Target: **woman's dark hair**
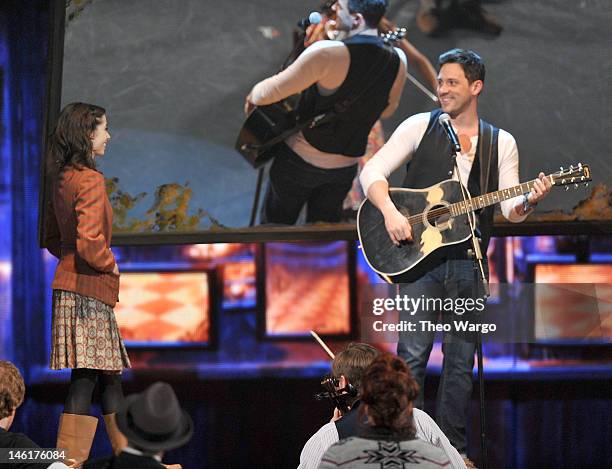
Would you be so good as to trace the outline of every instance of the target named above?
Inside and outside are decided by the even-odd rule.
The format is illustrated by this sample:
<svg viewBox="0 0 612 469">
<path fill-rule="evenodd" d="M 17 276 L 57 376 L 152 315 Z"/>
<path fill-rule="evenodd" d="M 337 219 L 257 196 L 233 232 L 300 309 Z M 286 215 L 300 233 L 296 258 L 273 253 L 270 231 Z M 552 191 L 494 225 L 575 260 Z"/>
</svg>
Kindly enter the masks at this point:
<svg viewBox="0 0 612 469">
<path fill-rule="evenodd" d="M 52 179 L 56 179 L 67 165 L 83 166 L 94 170 L 95 166 L 92 154 L 92 146 L 91 135 L 96 129 L 102 118 L 106 113 L 105 109 L 99 106 L 85 103 L 71 103 L 64 107 L 59 116 L 54 130 L 49 139 L 47 150 L 47 169 Z"/>
<path fill-rule="evenodd" d="M 414 429 L 411 414 L 407 412 L 408 407 L 418 395 L 419 387 L 404 360 L 389 353 L 383 353 L 376 358 L 365 372 L 362 381 L 362 388 L 361 399 L 367 406 L 367 413 L 375 426 L 389 428 L 393 433 L 404 436 L 414 436 Z"/>
</svg>

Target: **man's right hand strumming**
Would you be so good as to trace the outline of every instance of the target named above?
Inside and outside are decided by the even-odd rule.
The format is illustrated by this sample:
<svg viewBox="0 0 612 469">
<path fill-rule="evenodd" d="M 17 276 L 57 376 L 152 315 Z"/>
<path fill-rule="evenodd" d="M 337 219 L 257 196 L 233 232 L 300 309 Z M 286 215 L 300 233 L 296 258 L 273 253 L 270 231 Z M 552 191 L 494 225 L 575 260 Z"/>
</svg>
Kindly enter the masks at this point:
<svg viewBox="0 0 612 469">
<path fill-rule="evenodd" d="M 408 241 L 412 241 L 412 230 L 407 218 L 399 212 L 390 199 L 389 202 L 382 211 L 384 217 L 386 229 L 391 239 L 396 246 L 399 246 L 401 242 Z"/>
<path fill-rule="evenodd" d="M 368 199 L 380 210 L 384 218 L 386 229 L 391 239 L 396 246 L 399 246 L 402 241 L 412 241 L 412 232 L 411 227 L 406 217 L 399 212 L 389 195 L 389 187 L 387 181 L 378 180 L 371 184 L 367 192 Z"/>
</svg>

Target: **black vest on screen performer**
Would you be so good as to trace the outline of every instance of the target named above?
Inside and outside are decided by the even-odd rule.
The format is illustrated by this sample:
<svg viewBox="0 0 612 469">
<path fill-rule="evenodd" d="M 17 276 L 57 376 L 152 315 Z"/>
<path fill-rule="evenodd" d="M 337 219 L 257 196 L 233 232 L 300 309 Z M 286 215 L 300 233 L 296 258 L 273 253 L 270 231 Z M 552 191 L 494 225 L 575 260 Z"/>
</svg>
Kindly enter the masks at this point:
<svg viewBox="0 0 612 469">
<path fill-rule="evenodd" d="M 380 37 L 367 35 L 356 35 L 343 41 L 350 53 L 350 64 L 347 76 L 337 91 L 328 96 L 322 96 L 318 91 L 316 84 L 303 91 L 299 106 L 301 118 L 307 119 L 333 108 L 335 104 L 358 94 L 367 89 L 346 112 L 341 112 L 333 121 L 302 131 L 307 142 L 320 151 L 354 157 L 359 157 L 364 155 L 370 130 L 388 104 L 389 93 L 397 75 L 399 64 L 399 57 L 392 47 L 385 45 Z M 386 64 L 384 71 L 374 65 L 378 63 Z"/>
<path fill-rule="evenodd" d="M 423 189 L 452 177 L 448 174 L 453 170 L 450 144 L 443 128 L 438 121 L 438 117 L 443 112 L 439 109 L 432 111 L 427 129 L 419 145 L 412 158 L 406 167 L 407 171 L 403 184 L 404 188 Z M 467 184 L 471 197 L 498 190 L 498 137 L 499 129 L 481 119 L 480 121 L 478 141 L 475 155 Z M 488 246 L 493 222 L 493 217 L 496 205 L 492 205 L 476 212 L 478 226 L 482 240 L 481 245 L 484 255 Z"/>
</svg>

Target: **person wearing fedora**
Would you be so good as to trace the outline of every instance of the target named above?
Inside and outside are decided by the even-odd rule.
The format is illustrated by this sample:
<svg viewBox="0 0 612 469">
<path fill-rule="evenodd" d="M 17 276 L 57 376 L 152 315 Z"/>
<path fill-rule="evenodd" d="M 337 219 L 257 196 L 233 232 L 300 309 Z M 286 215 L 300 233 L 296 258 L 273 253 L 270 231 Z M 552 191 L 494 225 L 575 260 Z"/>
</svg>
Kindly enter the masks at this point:
<svg viewBox="0 0 612 469">
<path fill-rule="evenodd" d="M 156 382 L 150 386 L 143 392 L 127 396 L 117 412 L 116 417 L 117 425 L 128 441 L 127 446 L 117 455 L 85 463 L 83 469 L 181 469 L 179 464 L 166 466 L 160 462 L 164 451 L 180 447 L 188 442 L 193 434 L 193 421 L 186 411 L 180 407 L 178 400 L 171 386 L 163 382 Z"/>
</svg>

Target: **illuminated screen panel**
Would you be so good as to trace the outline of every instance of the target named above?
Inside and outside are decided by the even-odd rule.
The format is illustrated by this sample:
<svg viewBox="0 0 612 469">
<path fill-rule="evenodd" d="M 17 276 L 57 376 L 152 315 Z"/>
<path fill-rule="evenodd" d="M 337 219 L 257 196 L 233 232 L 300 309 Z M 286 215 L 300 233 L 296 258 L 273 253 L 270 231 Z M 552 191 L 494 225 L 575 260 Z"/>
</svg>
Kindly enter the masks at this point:
<svg viewBox="0 0 612 469">
<path fill-rule="evenodd" d="M 224 309 L 242 309 L 253 308 L 256 306 L 257 294 L 255 274 L 255 263 L 253 259 L 247 259 L 236 261 L 230 261 L 223 263 L 223 305 Z"/>
<path fill-rule="evenodd" d="M 270 336 L 309 336 L 310 329 L 325 335 L 346 335 L 351 333 L 351 303 L 352 281 L 350 276 L 351 266 L 348 243 L 342 241 L 330 243 L 303 243 L 297 244 L 267 243 L 264 250 L 265 274 L 265 335 Z"/>
<path fill-rule="evenodd" d="M 169 345 L 211 345 L 211 321 L 213 314 L 212 302 L 211 271 L 182 271 L 178 272 L 121 272 L 120 301 L 114 308 L 122 337 L 128 345 L 152 346 Z"/>
<path fill-rule="evenodd" d="M 612 274 L 612 264 L 537 264 L 535 268 L 535 334 L 537 339 L 552 340 L 593 340 L 608 341 L 612 340 Z"/>
</svg>

